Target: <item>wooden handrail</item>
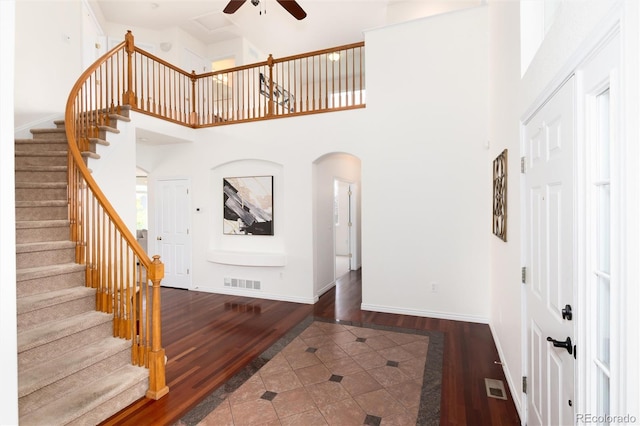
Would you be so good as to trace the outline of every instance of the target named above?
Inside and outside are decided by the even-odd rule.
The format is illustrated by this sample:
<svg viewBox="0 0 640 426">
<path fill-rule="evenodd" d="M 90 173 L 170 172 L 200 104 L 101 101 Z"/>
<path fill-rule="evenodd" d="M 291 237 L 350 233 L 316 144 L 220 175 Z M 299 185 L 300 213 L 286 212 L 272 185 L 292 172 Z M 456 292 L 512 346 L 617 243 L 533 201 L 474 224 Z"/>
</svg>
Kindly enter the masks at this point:
<svg viewBox="0 0 640 426">
<path fill-rule="evenodd" d="M 82 155 L 123 111 L 127 104 L 136 102 L 133 90 L 133 70 L 130 61 L 124 61 L 125 56 L 131 57 L 130 52 L 133 41 L 131 37 L 100 58 L 82 74 L 71 90 L 65 110 L 65 125 L 69 148 L 68 161 L 68 196 L 71 239 L 76 243 L 76 261 L 86 266 L 86 285 L 96 289 L 96 308 L 113 315 L 113 336 L 132 340 L 132 364 L 150 367 L 149 389 L 146 394 L 152 398 L 160 398 L 168 392 L 165 376 L 164 351 L 161 345 L 161 325 L 159 287 L 164 274 L 163 266 L 157 255 L 152 261 L 144 251 L 95 181 L 86 165 Z M 126 87 L 125 93 L 119 94 L 120 87 Z"/>
<path fill-rule="evenodd" d="M 133 34 L 128 30 L 125 40 L 99 59 L 82 74 L 71 90 L 65 110 L 65 124 L 69 147 L 68 164 L 68 189 L 70 236 L 76 244 L 76 261 L 86 266 L 86 285 L 96 289 L 96 308 L 113 315 L 113 335 L 132 340 L 132 364 L 148 367 L 150 371 L 148 397 L 158 399 L 168 392 L 165 376 L 165 353 L 161 343 L 161 313 L 160 284 L 164 276 L 164 266 L 157 255 L 151 260 L 134 237 L 91 175 L 82 153 L 92 150 L 124 113 L 128 109 L 193 128 L 201 128 L 227 124 L 365 107 L 364 60 L 364 43 L 356 43 L 277 59 L 270 55 L 266 61 L 200 74 L 185 71 L 135 46 Z"/>
</svg>

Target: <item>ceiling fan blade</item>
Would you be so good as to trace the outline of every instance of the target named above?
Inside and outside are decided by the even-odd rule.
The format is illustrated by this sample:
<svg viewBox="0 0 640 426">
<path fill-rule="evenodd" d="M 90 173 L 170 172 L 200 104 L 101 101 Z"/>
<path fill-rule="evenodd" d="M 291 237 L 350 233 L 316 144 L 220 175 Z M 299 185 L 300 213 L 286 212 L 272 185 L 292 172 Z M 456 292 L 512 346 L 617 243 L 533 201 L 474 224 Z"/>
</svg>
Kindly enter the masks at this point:
<svg viewBox="0 0 640 426">
<path fill-rule="evenodd" d="M 300 20 L 304 19 L 307 15 L 300 5 L 294 0 L 275 0 L 293 16 L 297 19 Z"/>
<path fill-rule="evenodd" d="M 232 14 L 238 10 L 246 1 L 247 0 L 230 0 L 226 7 L 222 11 L 227 14 Z"/>
</svg>

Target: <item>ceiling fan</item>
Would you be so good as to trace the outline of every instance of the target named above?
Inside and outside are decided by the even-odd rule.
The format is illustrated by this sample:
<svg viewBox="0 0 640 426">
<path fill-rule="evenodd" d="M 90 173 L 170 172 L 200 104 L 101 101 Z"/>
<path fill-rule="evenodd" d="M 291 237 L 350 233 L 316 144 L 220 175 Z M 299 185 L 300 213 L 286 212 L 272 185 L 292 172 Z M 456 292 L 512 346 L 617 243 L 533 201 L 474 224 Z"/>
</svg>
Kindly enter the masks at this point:
<svg viewBox="0 0 640 426">
<path fill-rule="evenodd" d="M 279 4 L 293 16 L 297 19 L 300 20 L 304 19 L 307 15 L 300 5 L 294 0 L 276 0 Z M 224 8 L 223 12 L 228 14 L 232 14 L 238 10 L 247 0 L 230 0 L 226 7 Z M 251 0 L 251 2 L 254 6 L 258 6 L 261 0 Z"/>
</svg>

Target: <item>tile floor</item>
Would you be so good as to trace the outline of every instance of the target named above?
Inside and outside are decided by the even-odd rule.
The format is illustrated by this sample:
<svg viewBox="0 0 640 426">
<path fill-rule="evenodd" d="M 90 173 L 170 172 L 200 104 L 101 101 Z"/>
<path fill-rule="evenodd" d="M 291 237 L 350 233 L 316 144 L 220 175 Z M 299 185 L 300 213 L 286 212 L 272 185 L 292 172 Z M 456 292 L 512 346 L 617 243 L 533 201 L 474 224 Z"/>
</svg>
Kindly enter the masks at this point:
<svg viewBox="0 0 640 426">
<path fill-rule="evenodd" d="M 426 357 L 429 345 L 429 336 L 325 322 L 314 321 L 237 389 L 225 397 L 199 424 L 203 426 L 240 425 L 414 425 L 419 415 Z"/>
</svg>

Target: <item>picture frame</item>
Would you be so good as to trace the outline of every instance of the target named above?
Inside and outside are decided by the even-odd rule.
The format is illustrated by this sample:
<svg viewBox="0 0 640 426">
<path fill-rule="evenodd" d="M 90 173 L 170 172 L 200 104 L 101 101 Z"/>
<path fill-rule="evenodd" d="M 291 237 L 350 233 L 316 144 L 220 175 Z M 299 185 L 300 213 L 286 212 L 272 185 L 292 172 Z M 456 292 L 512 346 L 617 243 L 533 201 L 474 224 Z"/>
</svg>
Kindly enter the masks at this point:
<svg viewBox="0 0 640 426">
<path fill-rule="evenodd" d="M 273 220 L 273 176 L 245 176 L 241 177 L 223 177 L 223 235 L 265 235 L 270 236 L 274 235 Z"/>
<path fill-rule="evenodd" d="M 504 149 L 493 161 L 493 221 L 493 234 L 504 241 L 507 242 L 507 181 L 508 175 L 507 171 L 508 159 L 508 150 Z"/>
</svg>

